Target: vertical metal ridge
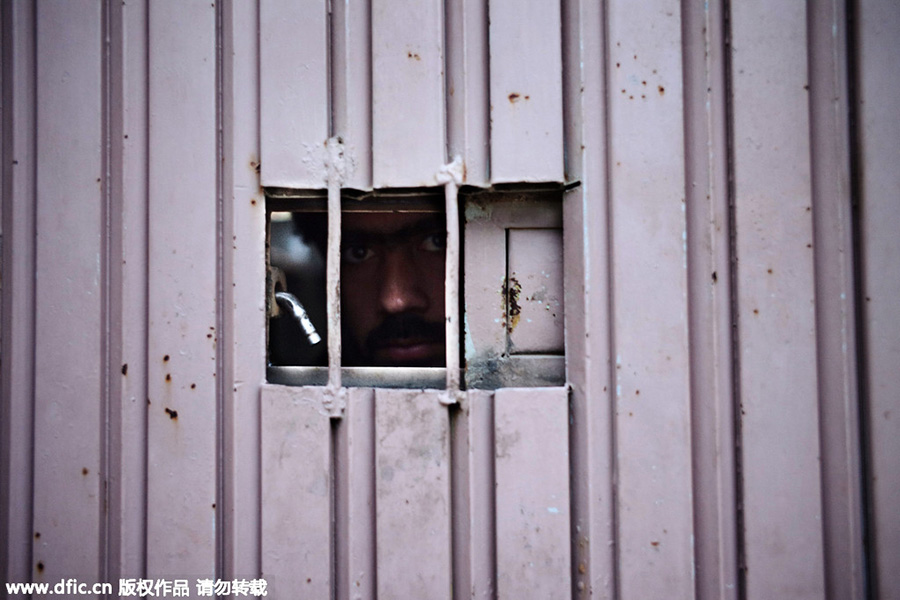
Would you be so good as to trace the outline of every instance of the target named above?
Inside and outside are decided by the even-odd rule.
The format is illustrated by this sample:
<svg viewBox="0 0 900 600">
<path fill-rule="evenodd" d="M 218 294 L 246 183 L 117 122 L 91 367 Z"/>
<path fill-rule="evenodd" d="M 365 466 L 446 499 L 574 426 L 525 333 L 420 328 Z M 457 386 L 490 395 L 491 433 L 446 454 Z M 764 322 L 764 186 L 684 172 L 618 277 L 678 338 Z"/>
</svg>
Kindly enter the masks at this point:
<svg viewBox="0 0 900 600">
<path fill-rule="evenodd" d="M 233 572 L 228 559 L 228 548 L 233 537 L 233 520 L 225 517 L 233 512 L 227 489 L 232 482 L 228 466 L 233 464 L 232 457 L 228 454 L 227 433 L 230 423 L 228 412 L 232 390 L 231 361 L 232 327 L 231 310 L 230 277 L 232 262 L 230 238 L 230 212 L 227 205 L 231 194 L 225 191 L 231 189 L 229 173 L 234 160 L 226 146 L 226 129 L 231 130 L 226 115 L 226 108 L 229 92 L 227 84 L 230 80 L 229 42 L 225 28 L 226 0 L 215 2 L 215 41 L 216 167 L 216 327 L 217 334 L 216 353 L 216 467 L 217 471 L 215 521 L 215 533 L 216 575 L 223 578 L 232 578 Z"/>
<path fill-rule="evenodd" d="M 621 596 L 621 529 L 619 505 L 619 481 L 618 441 L 619 435 L 616 402 L 617 368 L 617 345 L 615 323 L 616 305 L 614 292 L 615 280 L 614 229 L 613 225 L 615 214 L 612 199 L 612 161 L 610 127 L 611 120 L 610 101 L 612 85 L 610 79 L 612 75 L 610 67 L 611 43 L 609 32 L 609 0 L 603 0 L 602 7 L 603 57 L 602 63 L 604 91 L 603 124 L 604 156 L 604 166 L 605 234 L 604 239 L 605 245 L 607 309 L 606 320 L 608 350 L 607 355 L 608 382 L 607 398 L 609 402 L 610 442 L 609 450 L 610 454 L 611 511 L 613 535 L 612 598 L 618 600 Z"/>
<path fill-rule="evenodd" d="M 143 442 L 143 521 L 142 538 L 143 544 L 142 563 L 142 576 L 146 577 L 149 573 L 149 536 L 150 532 L 149 511 L 150 462 L 149 458 L 150 446 L 149 434 L 150 430 L 149 414 L 150 398 L 149 376 L 150 364 L 149 356 L 150 348 L 150 334 L 151 310 L 149 300 L 149 286 L 151 270 L 150 259 L 150 249 L 151 245 L 150 234 L 151 229 L 150 218 L 151 213 L 150 174 L 151 161 L 150 152 L 150 142 L 152 133 L 150 128 L 151 112 L 150 99 L 151 91 L 150 80 L 151 57 L 150 40 L 151 29 L 150 8 L 150 0 L 144 0 L 143 9 L 143 55 L 142 60 L 145 77 L 144 90 L 145 103 L 143 109 L 143 137 L 144 155 L 143 168 L 145 176 L 143 195 L 144 206 L 143 217 L 143 234 L 144 280 L 146 287 L 143 321 L 144 340 L 143 389 L 143 396 L 146 400 L 146 406 L 142 416 Z"/>
<path fill-rule="evenodd" d="M 735 166 L 733 62 L 731 0 L 722 0 L 722 12 L 724 71 L 725 132 L 727 171 L 727 187 L 730 272 L 727 282 L 730 290 L 732 375 L 731 386 L 735 452 L 734 456 L 735 526 L 736 530 L 737 592 L 738 600 L 746 600 L 747 586 L 746 541 L 743 502 L 743 455 L 740 380 L 740 332 L 738 327 L 737 312 L 738 293 L 737 258 Z"/>
<path fill-rule="evenodd" d="M 565 324 L 566 379 L 570 389 L 571 421 L 569 425 L 572 595 L 574 599 L 594 595 L 606 598 L 618 597 L 617 520 L 615 485 L 615 431 L 610 353 L 614 350 L 611 335 L 612 315 L 609 201 L 609 161 L 607 84 L 609 51 L 607 44 L 606 3 L 563 0 L 561 10 L 563 29 L 563 96 L 565 175 L 569 181 L 579 180 L 582 185 L 567 192 L 564 202 L 564 254 L 566 277 Z"/>
<path fill-rule="evenodd" d="M 113 151 L 112 132 L 113 128 L 112 99 L 113 92 L 111 11 L 113 2 L 106 0 L 101 5 L 101 133 L 101 171 L 103 180 L 101 186 L 101 213 L 100 286 L 101 319 L 100 344 L 101 355 L 100 366 L 101 374 L 100 401 L 100 448 L 98 484 L 99 510 L 98 520 L 99 528 L 98 581 L 110 581 L 110 502 L 111 404 L 118 382 L 113 380 L 111 363 L 115 349 L 111 348 L 113 344 L 114 318 L 113 313 L 116 303 L 114 287 L 114 271 L 113 250 L 115 233 L 113 219 L 112 167 Z"/>
<path fill-rule="evenodd" d="M 2 3 L 2 117 L 3 171 L 2 186 L 3 250 L 2 319 L 0 396 L 0 478 L 4 484 L 0 488 L 0 534 L 0 569 L 6 581 L 30 581 L 33 558 L 34 439 L 35 327 L 34 298 L 35 294 L 36 210 L 35 194 L 36 186 L 35 140 L 36 136 L 36 32 L 35 7 L 33 3 Z M 15 506 L 22 510 L 14 518 L 11 509 Z M 17 249 L 14 262 L 12 248 Z"/>
<path fill-rule="evenodd" d="M 859 387 L 857 376 L 854 277 L 853 221 L 851 210 L 850 140 L 847 65 L 847 22 L 844 2 L 837 0 L 808 3 L 807 11 L 811 169 L 816 309 L 817 361 L 819 388 L 820 465 L 822 481 L 822 521 L 825 561 L 825 591 L 828 598 L 863 597 L 865 593 L 862 529 L 861 450 L 859 435 Z"/>
<path fill-rule="evenodd" d="M 846 20 L 846 35 L 845 58 L 847 62 L 847 88 L 849 163 L 850 224 L 852 260 L 852 272 L 855 330 L 853 342 L 856 347 L 857 371 L 856 386 L 859 408 L 859 422 L 857 432 L 860 442 L 860 458 L 862 517 L 864 599 L 873 600 L 879 597 L 877 570 L 875 534 L 873 530 L 874 516 L 873 492 L 869 484 L 873 479 L 871 435 L 870 427 L 871 411 L 868 378 L 864 375 L 869 372 L 867 322 L 865 316 L 865 274 L 863 256 L 863 225 L 860 207 L 863 197 L 863 173 L 862 169 L 863 143 L 859 111 L 860 103 L 861 71 L 859 49 L 859 0 L 845 0 Z"/>
<path fill-rule="evenodd" d="M 731 323 L 730 264 L 727 127 L 722 2 L 713 0 L 702 7 L 694 2 L 682 1 L 682 48 L 684 65 L 686 202 L 688 250 L 688 305 L 691 401 L 692 473 L 694 517 L 694 589 L 697 598 L 735 598 L 737 577 L 734 470 Z"/>
</svg>

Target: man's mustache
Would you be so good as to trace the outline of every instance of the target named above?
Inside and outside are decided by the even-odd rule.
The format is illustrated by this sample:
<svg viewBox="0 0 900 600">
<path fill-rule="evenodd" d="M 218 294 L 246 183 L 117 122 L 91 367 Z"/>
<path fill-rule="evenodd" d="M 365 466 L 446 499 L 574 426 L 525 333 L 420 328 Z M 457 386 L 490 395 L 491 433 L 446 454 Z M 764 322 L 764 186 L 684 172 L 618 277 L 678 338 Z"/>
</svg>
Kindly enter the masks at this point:
<svg viewBox="0 0 900 600">
<path fill-rule="evenodd" d="M 375 352 L 379 347 L 390 345 L 395 341 L 406 340 L 413 340 L 428 343 L 443 343 L 445 339 L 445 327 L 443 321 L 437 322 L 429 322 L 419 315 L 410 313 L 403 313 L 389 316 L 366 337 L 366 347 L 370 354 Z"/>
</svg>

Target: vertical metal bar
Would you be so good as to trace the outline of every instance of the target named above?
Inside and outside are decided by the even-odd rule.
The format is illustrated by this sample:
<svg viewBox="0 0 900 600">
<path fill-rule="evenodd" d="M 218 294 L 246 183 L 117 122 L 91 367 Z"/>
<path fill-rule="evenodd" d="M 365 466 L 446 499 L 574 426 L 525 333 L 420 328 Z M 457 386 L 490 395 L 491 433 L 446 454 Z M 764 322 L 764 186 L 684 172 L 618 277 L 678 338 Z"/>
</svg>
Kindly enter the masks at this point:
<svg viewBox="0 0 900 600">
<path fill-rule="evenodd" d="M 341 165 L 343 157 L 342 147 L 337 138 L 329 138 L 327 145 L 328 155 L 327 160 L 328 177 L 327 181 L 328 197 L 328 239 L 326 255 L 327 271 L 326 275 L 328 332 L 328 387 L 334 393 L 341 388 L 341 335 L 340 294 L 340 255 L 341 233 Z"/>
<path fill-rule="evenodd" d="M 458 183 L 462 177 L 462 159 L 458 155 L 454 161 L 441 169 L 438 179 L 444 182 L 445 192 L 447 239 L 445 261 L 445 287 L 446 375 L 446 401 L 451 404 L 456 402 L 460 386 L 459 325 L 459 271 L 460 249 L 458 202 Z"/>
</svg>

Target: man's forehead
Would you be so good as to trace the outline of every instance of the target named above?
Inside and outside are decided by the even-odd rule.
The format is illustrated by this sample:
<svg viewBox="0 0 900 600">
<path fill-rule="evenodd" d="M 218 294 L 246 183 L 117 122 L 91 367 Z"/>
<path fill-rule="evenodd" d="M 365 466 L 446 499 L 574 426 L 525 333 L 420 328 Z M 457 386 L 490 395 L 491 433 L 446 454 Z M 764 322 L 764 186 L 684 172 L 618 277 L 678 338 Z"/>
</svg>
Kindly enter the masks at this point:
<svg viewBox="0 0 900 600">
<path fill-rule="evenodd" d="M 408 212 L 376 213 L 351 213 L 342 214 L 342 227 L 347 233 L 360 234 L 368 234 L 382 236 L 389 236 L 415 234 L 417 232 L 425 232 L 438 228 L 443 228 L 445 222 L 444 215 L 439 213 L 412 213 Z"/>
</svg>

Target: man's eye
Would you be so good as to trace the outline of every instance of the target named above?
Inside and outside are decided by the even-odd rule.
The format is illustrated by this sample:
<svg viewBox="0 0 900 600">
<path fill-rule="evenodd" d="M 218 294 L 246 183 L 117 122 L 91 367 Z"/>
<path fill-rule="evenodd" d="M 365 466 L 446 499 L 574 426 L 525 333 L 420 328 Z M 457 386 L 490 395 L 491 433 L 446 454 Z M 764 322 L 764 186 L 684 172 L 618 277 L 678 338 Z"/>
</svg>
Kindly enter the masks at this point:
<svg viewBox="0 0 900 600">
<path fill-rule="evenodd" d="M 361 245 L 352 245 L 344 248 L 342 252 L 342 260 L 352 264 L 359 264 L 371 258 L 374 254 L 373 250 L 367 246 Z"/>
<path fill-rule="evenodd" d="M 431 252 L 438 252 L 446 250 L 446 235 L 443 231 L 439 233 L 436 233 L 426 236 L 422 244 L 422 249 Z"/>
</svg>

